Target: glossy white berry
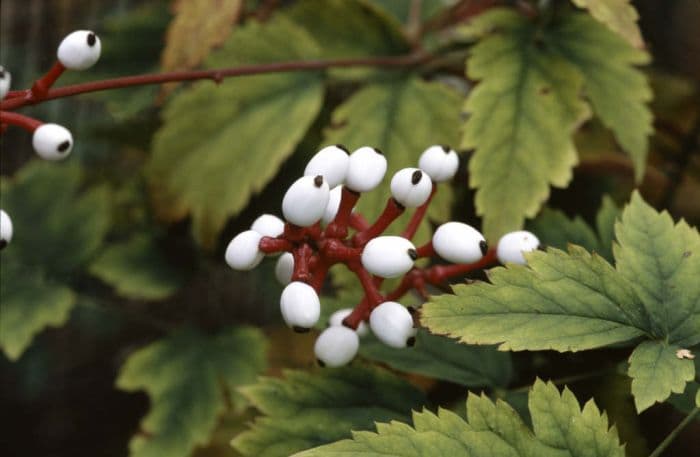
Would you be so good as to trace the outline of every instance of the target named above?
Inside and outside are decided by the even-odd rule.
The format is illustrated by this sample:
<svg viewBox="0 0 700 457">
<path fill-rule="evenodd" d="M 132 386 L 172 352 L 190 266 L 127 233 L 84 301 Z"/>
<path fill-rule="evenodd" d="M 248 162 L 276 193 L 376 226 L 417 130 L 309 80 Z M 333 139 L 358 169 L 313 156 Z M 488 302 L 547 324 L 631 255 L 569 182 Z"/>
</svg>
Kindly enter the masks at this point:
<svg viewBox="0 0 700 457">
<path fill-rule="evenodd" d="M 305 283 L 297 281 L 288 284 L 283 291 L 280 300 L 280 307 L 283 318 L 287 325 L 298 332 L 303 332 L 307 331 L 316 324 L 320 316 L 320 303 L 318 295 L 312 287 Z"/>
<path fill-rule="evenodd" d="M 304 176 L 311 176 L 322 175 L 325 179 L 331 188 L 335 187 L 343 183 L 346 177 L 349 161 L 349 157 L 346 149 L 341 145 L 333 145 L 325 147 L 316 153 L 311 159 L 307 165 L 304 172 Z"/>
<path fill-rule="evenodd" d="M 383 303 L 378 306 L 371 312 L 369 321 L 372 331 L 380 341 L 389 346 L 397 348 L 402 348 L 414 345 L 416 331 L 412 317 L 408 310 L 402 305 L 396 302 L 389 301 Z"/>
<path fill-rule="evenodd" d="M 305 227 L 311 226 L 320 220 L 324 214 L 330 197 L 330 192 L 328 184 L 320 174 L 316 176 L 304 176 L 293 183 L 287 191 L 284 196 L 282 204 L 282 209 L 284 217 L 289 222 L 298 226 Z"/>
<path fill-rule="evenodd" d="M 254 268 L 260 263 L 264 256 L 263 252 L 259 250 L 259 245 L 262 235 L 254 230 L 247 230 L 236 235 L 229 243 L 226 250 L 225 257 L 227 264 L 232 268 L 238 270 L 250 270 Z"/>
<path fill-rule="evenodd" d="M 359 338 L 356 332 L 344 326 L 333 326 L 325 329 L 318 337 L 315 343 L 314 352 L 317 359 L 322 366 L 335 367 L 339 367 L 347 364 L 355 358 L 359 348 Z"/>
<path fill-rule="evenodd" d="M 353 309 L 349 308 L 345 308 L 337 311 L 332 314 L 329 319 L 329 326 L 343 326 L 343 320 L 352 313 Z M 355 331 L 361 337 L 366 336 L 368 332 L 368 327 L 364 322 L 360 322 L 360 323 Z"/>
<path fill-rule="evenodd" d="M 275 268 L 275 274 L 276 278 L 280 284 L 285 285 L 290 284 L 293 273 L 294 267 L 294 259 L 292 254 L 287 252 L 281 255 L 278 259 Z"/>
<path fill-rule="evenodd" d="M 428 148 L 423 152 L 419 160 L 419 167 L 427 173 L 434 182 L 442 182 L 447 181 L 453 178 L 458 170 L 459 160 L 457 153 L 453 150 L 446 146 L 435 145 Z"/>
<path fill-rule="evenodd" d="M 535 235 L 528 231 L 514 231 L 502 236 L 499 240 L 496 253 L 499 260 L 502 264 L 509 263 L 513 263 L 525 265 L 527 263 L 523 253 L 531 252 L 537 249 L 540 244 L 539 240 Z"/>
<path fill-rule="evenodd" d="M 387 161 L 383 154 L 378 150 L 374 148 L 365 146 L 356 150 L 350 155 L 348 169 L 345 181 L 347 187 L 356 192 L 367 192 L 377 187 L 382 180 L 387 170 Z"/>
<path fill-rule="evenodd" d="M 261 234 L 260 235 L 274 238 L 280 235 L 284 232 L 284 221 L 273 215 L 267 214 L 263 214 L 256 219 L 251 226 L 251 229 Z"/>
<path fill-rule="evenodd" d="M 448 222 L 440 226 L 435 232 L 432 239 L 433 248 L 439 256 L 448 261 L 455 263 L 472 263 L 478 261 L 486 254 L 488 247 L 482 234 L 472 227 L 466 224 L 458 222 Z"/>
<path fill-rule="evenodd" d="M 429 176 L 424 172 L 416 168 L 405 168 L 395 173 L 391 181 L 391 192 L 394 199 L 403 206 L 409 208 L 414 208 L 423 205 L 428 199 L 432 190 L 432 182 Z"/>
<path fill-rule="evenodd" d="M 9 216 L 5 211 L 0 209 L 0 250 L 6 246 L 11 242 L 13 234 L 13 227 L 12 222 Z"/>
<path fill-rule="evenodd" d="M 2 99 L 6 96 L 10 89 L 11 83 L 11 75 L 9 71 L 5 70 L 3 66 L 0 65 L 0 99 Z"/>
<path fill-rule="evenodd" d="M 335 218 L 339 209 L 340 204 L 342 197 L 342 184 L 331 189 L 328 202 L 326 208 L 322 217 L 322 222 L 327 225 L 332 222 Z"/>
<path fill-rule="evenodd" d="M 63 66 L 72 70 L 84 70 L 92 66 L 98 61 L 101 51 L 101 44 L 100 40 L 94 32 L 86 30 L 79 30 L 71 33 L 64 38 L 60 44 L 57 51 L 57 57 Z"/>
<path fill-rule="evenodd" d="M 408 239 L 398 236 L 380 236 L 369 241 L 364 247 L 361 258 L 362 264 L 366 270 L 372 274 L 385 278 L 392 278 L 400 276 L 407 272 L 412 268 L 417 257 L 415 246 Z"/>
<path fill-rule="evenodd" d="M 38 155 L 44 159 L 54 161 L 66 158 L 72 150 L 73 144 L 73 139 L 71 133 L 65 128 L 57 124 L 47 123 L 40 126 L 34 131 L 32 139 L 33 148 Z"/>
</svg>

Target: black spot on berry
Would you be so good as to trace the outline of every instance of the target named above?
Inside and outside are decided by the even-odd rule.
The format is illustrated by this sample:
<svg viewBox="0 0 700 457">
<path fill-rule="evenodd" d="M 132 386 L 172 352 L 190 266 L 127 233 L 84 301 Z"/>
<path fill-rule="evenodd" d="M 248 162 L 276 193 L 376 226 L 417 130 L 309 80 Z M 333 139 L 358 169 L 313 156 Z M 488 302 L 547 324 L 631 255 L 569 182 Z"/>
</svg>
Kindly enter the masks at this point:
<svg viewBox="0 0 700 457">
<path fill-rule="evenodd" d="M 87 36 L 87 45 L 91 47 L 95 45 L 96 41 L 96 37 L 94 33 L 89 33 Z"/>
<path fill-rule="evenodd" d="M 384 155 L 383 151 L 381 149 L 377 148 L 373 148 L 373 150 L 377 153 L 381 155 Z"/>
<path fill-rule="evenodd" d="M 70 147 L 71 146 L 71 142 L 68 140 L 66 140 L 58 145 L 57 150 L 62 153 L 66 152 Z"/>
<path fill-rule="evenodd" d="M 421 170 L 417 170 L 413 172 L 411 179 L 411 183 L 414 185 L 418 184 L 421 181 L 422 177 L 422 172 Z"/>
<path fill-rule="evenodd" d="M 326 365 L 323 361 L 317 358 L 316 360 L 319 366 L 321 367 L 325 367 Z"/>
<path fill-rule="evenodd" d="M 547 246 L 543 244 L 539 244 L 537 248 L 537 250 L 542 251 L 546 251 Z"/>
<path fill-rule="evenodd" d="M 442 149 L 446 154 L 450 152 L 450 147 L 447 145 L 442 145 L 440 146 Z"/>
<path fill-rule="evenodd" d="M 349 153 L 348 149 L 345 146 L 341 144 L 336 144 L 335 146 L 340 149 L 347 153 Z"/>
<path fill-rule="evenodd" d="M 8 244 L 7 240 L 1 239 L 0 240 L 0 250 L 4 249 Z"/>
<path fill-rule="evenodd" d="M 319 175 L 317 175 L 314 179 L 314 184 L 315 186 L 320 188 L 323 184 L 323 180 L 324 182 L 323 176 Z"/>
<path fill-rule="evenodd" d="M 414 346 L 416 342 L 416 338 L 415 337 L 411 337 L 407 339 L 406 343 L 407 347 L 412 347 Z"/>
<path fill-rule="evenodd" d="M 0 68 L 0 78 L 5 78 L 5 73 L 4 69 Z"/>
<path fill-rule="evenodd" d="M 293 326 L 292 329 L 294 332 L 299 333 L 307 333 L 311 330 L 309 328 L 298 326 Z"/>
<path fill-rule="evenodd" d="M 415 315 L 416 311 L 416 309 L 412 306 L 407 306 L 406 308 L 408 312 L 412 315 Z"/>
<path fill-rule="evenodd" d="M 417 251 L 414 249 L 408 249 L 407 253 L 412 260 L 416 260 L 418 257 Z"/>
<path fill-rule="evenodd" d="M 486 255 L 486 254 L 488 250 L 488 245 L 485 240 L 481 240 L 479 243 L 479 245 L 482 255 Z"/>
</svg>

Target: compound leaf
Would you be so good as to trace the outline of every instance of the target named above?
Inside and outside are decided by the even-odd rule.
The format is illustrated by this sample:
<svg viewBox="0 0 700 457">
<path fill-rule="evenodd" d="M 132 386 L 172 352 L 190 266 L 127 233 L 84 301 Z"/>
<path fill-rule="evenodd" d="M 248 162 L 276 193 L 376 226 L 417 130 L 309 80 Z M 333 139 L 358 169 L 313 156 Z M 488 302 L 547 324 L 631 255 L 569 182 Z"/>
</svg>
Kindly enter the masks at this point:
<svg viewBox="0 0 700 457">
<path fill-rule="evenodd" d="M 511 10 L 497 9 L 479 16 L 474 22 L 489 25 L 494 31 L 483 38 L 473 47 L 467 62 L 467 76 L 480 82 L 470 93 L 463 109 L 469 114 L 462 140 L 462 148 L 476 148 L 469 164 L 470 185 L 478 190 L 475 198 L 477 212 L 483 216 L 483 227 L 488 239 L 497 239 L 502 233 L 520 228 L 525 217 L 533 217 L 549 194 L 549 185 L 564 187 L 571 178 L 571 169 L 577 160 L 575 148 L 571 136 L 576 128 L 589 114 L 588 107 L 580 96 L 584 79 L 575 66 L 550 51 L 548 45 L 549 38 L 522 16 Z"/>
<path fill-rule="evenodd" d="M 646 341 L 637 346 L 630 357 L 628 373 L 632 380 L 631 388 L 637 410 L 641 412 L 651 406 L 656 402 L 661 402 L 667 399 L 671 393 L 683 393 L 687 382 L 693 380 L 695 375 L 695 366 L 692 360 L 677 357 L 676 352 L 679 348 L 659 341 Z"/>
<path fill-rule="evenodd" d="M 206 335 L 193 330 L 185 330 L 138 350 L 129 357 L 122 368 L 116 383 L 119 388 L 128 391 L 146 390 L 151 400 L 151 409 L 141 424 L 142 432 L 132 439 L 130 445 L 130 455 L 134 457 L 187 457 L 196 446 L 208 443 L 220 415 L 227 409 L 228 397 L 239 386 L 253 382 L 265 367 L 265 340 L 260 331 L 250 328 L 239 327 L 226 329 L 215 335 Z"/>
<path fill-rule="evenodd" d="M 700 284 L 698 280 L 700 269 L 700 234 L 681 220 L 677 225 L 666 211 L 659 213 L 649 206 L 636 191 L 616 227 L 616 235 L 619 243 L 614 248 L 618 271 L 628 280 L 650 317 L 650 331 L 658 338 L 682 347 L 690 347 L 700 342 Z"/>
<path fill-rule="evenodd" d="M 47 326 L 59 326 L 66 322 L 76 299 L 70 287 L 70 282 L 92 258 L 101 245 L 109 223 L 109 208 L 108 195 L 105 189 L 93 189 L 79 194 L 82 177 L 81 169 L 74 165 L 37 162 L 24 166 L 13 180 L 2 180 L 2 207 L 12 218 L 15 233 L 11 244 L 3 250 L 0 260 L 0 300 L 2 304 L 2 317 L 0 321 L 0 347 L 10 359 L 15 360 L 23 353 L 35 335 Z"/>
<path fill-rule="evenodd" d="M 128 241 L 110 246 L 90 265 L 90 272 L 108 284 L 114 287 L 121 296 L 134 299 L 159 300 L 167 297 L 176 291 L 181 284 L 182 274 L 173 266 L 166 261 L 153 238 L 147 235 L 137 235 Z"/>
<path fill-rule="evenodd" d="M 392 368 L 400 371 L 419 374 L 432 378 L 445 380 L 470 387 L 485 386 L 492 386 L 504 387 L 508 385 L 512 374 L 512 364 L 509 354 L 498 351 L 492 347 L 462 345 L 452 339 L 431 334 L 424 330 L 420 330 L 417 335 L 415 346 L 408 350 L 391 348 L 383 344 L 373 337 L 369 336 L 363 340 L 360 349 L 360 353 L 363 357 L 386 364 Z"/>
<path fill-rule="evenodd" d="M 604 24 L 624 38 L 633 46 L 639 48 L 643 47 L 643 40 L 637 22 L 639 15 L 630 0 L 572 0 L 575 5 L 581 8 L 586 8 L 594 18 Z"/>
<path fill-rule="evenodd" d="M 170 219 L 179 219 L 192 214 L 194 235 L 204 245 L 211 246 L 228 217 L 236 214 L 244 208 L 252 194 L 260 191 L 275 174 L 279 166 L 293 151 L 320 110 L 323 97 L 322 72 L 297 72 L 293 73 L 260 75 L 230 79 L 218 85 L 203 81 L 174 97 L 164 111 L 164 126 L 155 134 L 152 159 L 149 168 L 152 193 L 161 215 Z M 206 67 L 215 68 L 233 65 L 311 59 L 319 57 L 319 46 L 304 30 L 283 16 L 278 16 L 264 25 L 251 22 L 235 31 L 221 49 L 207 60 Z"/>
<path fill-rule="evenodd" d="M 634 48 L 617 35 L 610 31 L 586 14 L 567 14 L 554 24 L 551 32 L 555 39 L 547 43 L 566 60 L 575 65 L 584 77 L 585 95 L 590 101 L 594 112 L 606 126 L 612 130 L 618 142 L 631 157 L 634 165 L 636 178 L 639 182 L 643 176 L 648 146 L 648 138 L 652 131 L 652 114 L 647 104 L 652 96 L 650 85 L 645 75 L 634 66 L 649 63 L 649 56 L 645 51 Z"/>
<path fill-rule="evenodd" d="M 341 143 L 352 150 L 367 145 L 379 148 L 386 156 L 388 163 L 387 177 L 379 188 L 361 197 L 357 208 L 371 221 L 381 212 L 390 193 L 389 186 L 390 177 L 400 168 L 417 166 L 418 157 L 427 147 L 436 144 L 454 144 L 458 141 L 459 119 L 459 96 L 455 91 L 440 83 L 429 83 L 414 77 L 407 77 L 388 83 L 368 85 L 356 93 L 334 111 L 331 126 L 326 129 L 325 143 Z M 428 212 L 429 216 L 443 221 L 449 214 L 452 197 L 449 186 L 441 186 Z M 413 211 L 409 210 L 390 227 L 396 233 L 402 231 Z M 425 222 L 421 236 L 426 237 L 428 226 Z"/>
<path fill-rule="evenodd" d="M 442 455 L 473 457 L 499 456 L 516 457 L 559 457 L 564 456 L 579 457 L 624 457 L 624 448 L 620 443 L 615 429 L 610 427 L 606 415 L 601 413 L 591 399 L 582 409 L 574 396 L 567 388 L 561 394 L 555 386 L 538 380 L 529 394 L 529 408 L 533 423 L 533 430 L 529 429 L 515 411 L 503 401 L 493 402 L 484 396 L 478 396 L 470 393 L 467 403 L 468 420 L 464 420 L 454 413 L 440 408 L 437 415 L 427 411 L 413 413 L 413 427 L 397 422 L 377 425 L 377 432 L 353 432 L 353 440 L 345 440 L 300 453 L 299 456 L 408 456 L 416 457 Z"/>
<path fill-rule="evenodd" d="M 375 421 L 408 420 L 411 409 L 417 408 L 424 404 L 425 398 L 421 392 L 405 381 L 383 370 L 366 367 L 346 367 L 338 369 L 325 369 L 315 374 L 297 371 L 286 371 L 284 379 L 264 378 L 254 385 L 240 389 L 244 396 L 265 415 L 257 419 L 250 430 L 239 435 L 232 441 L 233 448 L 245 455 L 260 457 L 287 456 L 295 452 L 351 436 L 351 431 L 371 429 Z"/>
</svg>

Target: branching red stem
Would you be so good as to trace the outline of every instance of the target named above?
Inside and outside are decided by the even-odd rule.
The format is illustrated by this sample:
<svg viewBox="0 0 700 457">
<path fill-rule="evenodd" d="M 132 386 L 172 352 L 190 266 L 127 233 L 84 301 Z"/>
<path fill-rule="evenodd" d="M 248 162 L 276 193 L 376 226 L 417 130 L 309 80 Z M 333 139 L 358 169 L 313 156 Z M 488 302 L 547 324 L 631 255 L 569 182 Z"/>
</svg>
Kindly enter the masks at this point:
<svg viewBox="0 0 700 457">
<path fill-rule="evenodd" d="M 401 205 L 393 198 L 389 198 L 385 207 L 381 215 L 377 219 L 374 224 L 367 229 L 356 234 L 352 239 L 352 244 L 355 246 L 362 247 L 370 240 L 376 237 L 385 231 L 391 223 L 405 211 L 405 207 Z"/>
<path fill-rule="evenodd" d="M 16 113 L 4 111 L 0 111 L 0 124 L 5 124 L 18 126 L 30 132 L 34 132 L 37 128 L 43 124 L 42 122 L 30 117 L 26 116 Z"/>
</svg>

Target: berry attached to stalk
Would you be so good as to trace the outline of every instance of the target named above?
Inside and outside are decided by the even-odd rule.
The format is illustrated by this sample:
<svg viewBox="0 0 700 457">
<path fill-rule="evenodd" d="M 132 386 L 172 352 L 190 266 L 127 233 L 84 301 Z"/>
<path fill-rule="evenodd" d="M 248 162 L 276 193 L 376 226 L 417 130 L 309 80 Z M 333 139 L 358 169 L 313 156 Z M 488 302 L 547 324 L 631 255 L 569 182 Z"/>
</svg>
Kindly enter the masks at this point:
<svg viewBox="0 0 700 457">
<path fill-rule="evenodd" d="M 293 183 L 287 191 L 283 199 L 282 205 L 282 209 L 284 217 L 288 222 L 300 227 L 308 227 L 313 225 L 321 219 L 325 212 L 330 196 L 330 192 L 328 184 L 321 174 L 316 176 L 304 176 Z"/>
<path fill-rule="evenodd" d="M 86 30 L 79 30 L 71 33 L 64 38 L 57 49 L 57 57 L 60 63 L 66 68 L 72 70 L 84 70 L 94 65 L 99 59 L 101 52 L 101 43 L 99 38 L 94 32 Z"/>
<path fill-rule="evenodd" d="M 407 308 L 396 302 L 388 301 L 381 304 L 374 309 L 370 315 L 370 327 L 377 338 L 385 344 L 391 347 L 398 348 L 402 348 L 415 345 L 415 340 L 416 330 L 414 326 L 413 318 Z"/>
<path fill-rule="evenodd" d="M 466 224 L 458 222 L 448 222 L 440 226 L 435 232 L 432 239 L 432 244 L 435 251 L 441 258 L 454 263 L 463 263 L 467 264 L 476 262 L 482 258 L 488 250 L 488 246 L 482 234 L 472 227 Z"/>
<path fill-rule="evenodd" d="M 288 284 L 283 291 L 280 300 L 280 307 L 282 316 L 286 324 L 295 331 L 301 333 L 306 332 L 318 322 L 320 315 L 320 301 L 318 296 L 313 288 L 307 284 L 299 281 L 295 281 Z"/>
<path fill-rule="evenodd" d="M 33 133 L 32 142 L 33 147 L 37 154 L 44 159 L 52 161 L 61 160 L 67 157 L 73 149 L 73 139 L 69 130 L 57 124 L 47 123 L 39 126 Z"/>
<path fill-rule="evenodd" d="M 405 168 L 396 172 L 391 181 L 391 192 L 393 197 L 398 203 L 407 208 L 415 208 L 424 204 L 430 196 L 432 191 L 432 182 L 429 176 L 418 168 Z"/>
<path fill-rule="evenodd" d="M 417 254 L 415 247 L 410 241 L 402 237 L 396 236 L 382 236 L 373 239 L 367 243 L 362 253 L 361 261 L 364 268 L 370 273 L 383 278 L 392 278 L 400 276 L 406 273 L 413 267 Z"/>
<path fill-rule="evenodd" d="M 419 167 L 427 173 L 433 181 L 437 183 L 451 180 L 455 175 L 459 166 L 459 159 L 455 151 L 446 146 L 435 145 L 428 148 L 423 152 L 419 160 Z"/>
<path fill-rule="evenodd" d="M 231 240 L 226 249 L 225 258 L 228 265 L 233 269 L 246 271 L 255 268 L 262 260 L 265 254 L 259 248 L 259 243 L 263 236 L 259 233 L 253 230 L 248 230 L 238 234 Z"/>
<path fill-rule="evenodd" d="M 323 148 L 314 155 L 307 165 L 304 172 L 304 176 L 311 176 L 322 175 L 327 182 L 330 188 L 334 188 L 345 181 L 349 163 L 349 158 L 348 153 L 344 146 L 340 145 L 331 145 Z"/>
<path fill-rule="evenodd" d="M 4 248 L 11 242 L 13 235 L 13 225 L 10 217 L 4 210 L 0 209 L 0 249 Z"/>
<path fill-rule="evenodd" d="M 540 245 L 539 239 L 535 235 L 528 231 L 515 231 L 506 234 L 500 238 L 497 248 L 497 255 L 498 259 L 502 264 L 511 263 L 526 265 L 527 262 L 523 254 L 538 249 Z"/>
<path fill-rule="evenodd" d="M 359 338 L 357 333 L 351 329 L 343 326 L 332 326 L 325 329 L 318 337 L 314 346 L 314 352 L 320 365 L 331 367 L 339 367 L 347 364 L 355 358 L 359 348 Z"/>
<path fill-rule="evenodd" d="M 383 154 L 376 148 L 366 146 L 358 149 L 350 155 L 345 184 L 349 189 L 355 192 L 367 192 L 377 187 L 383 179 L 387 169 L 387 161 Z"/>
<path fill-rule="evenodd" d="M 11 76 L 10 72 L 5 69 L 1 64 L 0 67 L 0 100 L 4 98 L 8 93 L 11 86 Z"/>
</svg>

